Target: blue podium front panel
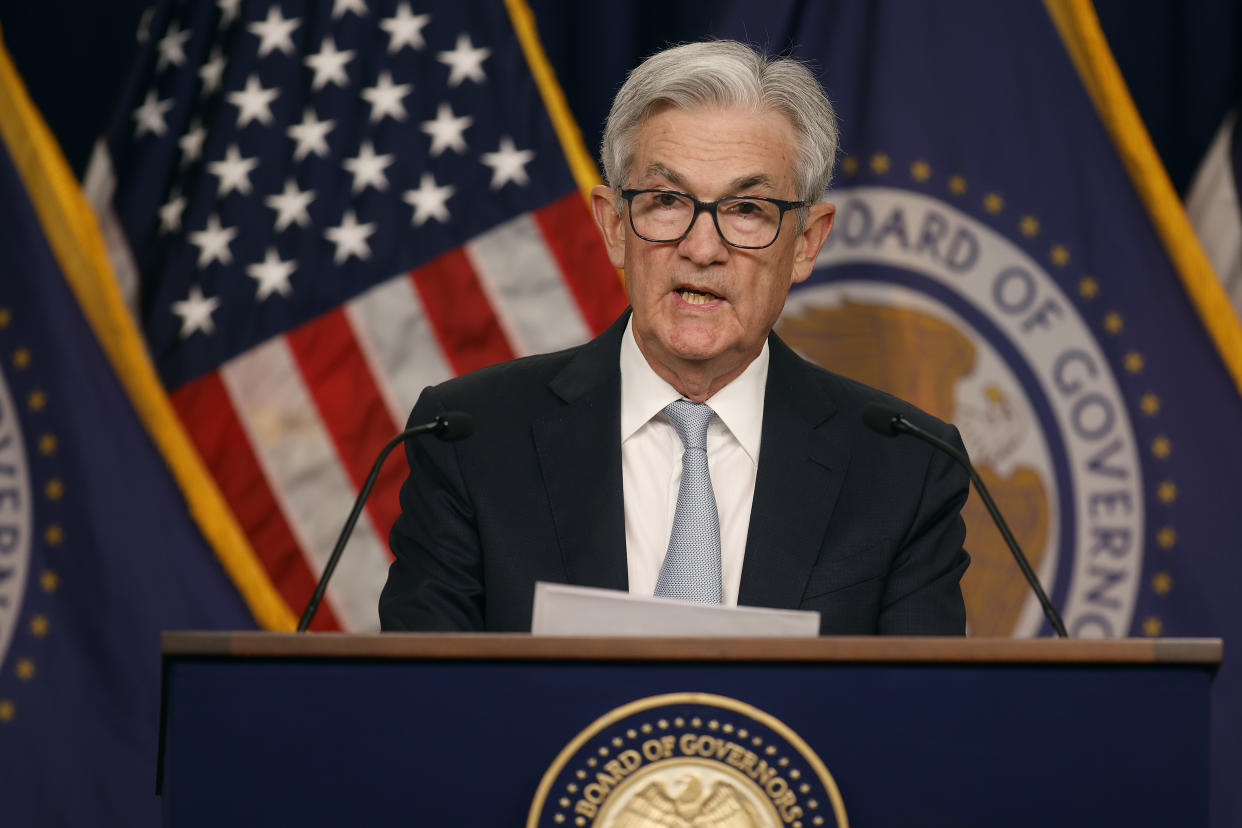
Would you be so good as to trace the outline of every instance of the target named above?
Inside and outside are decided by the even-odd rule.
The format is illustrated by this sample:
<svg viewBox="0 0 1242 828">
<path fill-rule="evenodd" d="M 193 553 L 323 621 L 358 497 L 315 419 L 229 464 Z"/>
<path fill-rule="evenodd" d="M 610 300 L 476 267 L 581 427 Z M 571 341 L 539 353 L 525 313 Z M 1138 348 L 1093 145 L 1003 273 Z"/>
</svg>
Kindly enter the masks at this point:
<svg viewBox="0 0 1242 828">
<path fill-rule="evenodd" d="M 739 700 L 777 718 L 811 747 L 831 773 L 853 826 L 1207 825 L 1210 671 L 1201 666 L 964 664 L 673 662 L 552 660 L 468 661 L 193 657 L 166 660 L 163 792 L 168 826 L 319 825 L 523 826 L 544 772 L 577 735 L 614 709 L 659 693 L 704 692 Z M 798 825 L 834 824 L 807 813 Z"/>
</svg>

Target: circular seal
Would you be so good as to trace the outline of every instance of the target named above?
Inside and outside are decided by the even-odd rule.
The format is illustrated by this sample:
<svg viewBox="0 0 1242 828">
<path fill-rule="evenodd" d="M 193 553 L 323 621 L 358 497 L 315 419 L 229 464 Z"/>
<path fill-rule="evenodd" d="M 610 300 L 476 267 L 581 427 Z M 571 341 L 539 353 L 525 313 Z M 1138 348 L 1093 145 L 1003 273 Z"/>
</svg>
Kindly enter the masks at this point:
<svg viewBox="0 0 1242 828">
<path fill-rule="evenodd" d="M 803 356 L 837 372 L 892 393 L 959 427 L 971 457 L 1063 616 L 1072 637 L 1116 636 L 1130 628 L 1140 583 L 1145 493 L 1136 437 L 1119 383 L 1104 349 L 1053 276 L 1015 243 L 984 223 L 932 196 L 894 187 L 860 186 L 834 192 L 838 219 L 810 280 L 791 293 L 776 332 Z M 972 564 L 963 581 L 970 634 L 987 636 L 1036 635 L 1044 624 L 1042 613 L 976 495 L 963 509 Z"/>
<path fill-rule="evenodd" d="M 727 826 L 734 828 L 802 828 L 806 826 L 848 826 L 844 804 L 835 782 L 821 759 L 794 731 L 773 716 L 736 699 L 704 693 L 683 692 L 644 698 L 610 711 L 584 730 L 564 748 L 542 778 L 529 813 L 526 828 L 551 828 L 568 825 L 601 828 L 656 828 L 663 826 Z"/>
</svg>

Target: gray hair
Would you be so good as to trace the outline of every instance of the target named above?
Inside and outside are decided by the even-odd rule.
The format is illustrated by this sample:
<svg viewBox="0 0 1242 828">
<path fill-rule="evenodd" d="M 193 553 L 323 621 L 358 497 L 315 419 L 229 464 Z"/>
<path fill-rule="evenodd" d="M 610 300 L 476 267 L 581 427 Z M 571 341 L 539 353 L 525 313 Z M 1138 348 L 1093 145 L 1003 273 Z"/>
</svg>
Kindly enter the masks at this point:
<svg viewBox="0 0 1242 828">
<path fill-rule="evenodd" d="M 789 57 L 772 57 L 738 41 L 722 40 L 684 44 L 653 54 L 632 71 L 615 98 L 606 125 L 600 150 L 607 184 L 615 191 L 625 186 L 633 159 L 636 133 L 657 108 L 669 105 L 683 109 L 705 106 L 743 106 L 758 112 L 780 112 L 792 123 L 797 141 L 797 158 L 794 172 L 799 200 L 817 202 L 823 197 L 829 183 L 838 144 L 838 129 L 835 111 L 813 73 L 803 64 Z"/>
</svg>

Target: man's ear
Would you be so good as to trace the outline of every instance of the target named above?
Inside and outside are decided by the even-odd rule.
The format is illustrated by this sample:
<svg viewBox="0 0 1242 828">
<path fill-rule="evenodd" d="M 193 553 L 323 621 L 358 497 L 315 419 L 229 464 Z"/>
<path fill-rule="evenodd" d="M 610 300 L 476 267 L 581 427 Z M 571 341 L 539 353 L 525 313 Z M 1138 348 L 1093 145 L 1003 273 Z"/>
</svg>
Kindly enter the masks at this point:
<svg viewBox="0 0 1242 828">
<path fill-rule="evenodd" d="M 627 224 L 623 215 L 618 213 L 615 207 L 617 195 L 605 185 L 597 185 L 591 189 L 591 206 L 595 221 L 603 239 L 611 264 L 620 271 L 625 265 L 625 244 Z"/>
<path fill-rule="evenodd" d="M 812 272 L 817 258 L 832 229 L 835 218 L 835 205 L 822 201 L 808 208 L 808 219 L 802 233 L 797 237 L 793 270 L 793 283 L 799 283 L 806 280 Z"/>
</svg>

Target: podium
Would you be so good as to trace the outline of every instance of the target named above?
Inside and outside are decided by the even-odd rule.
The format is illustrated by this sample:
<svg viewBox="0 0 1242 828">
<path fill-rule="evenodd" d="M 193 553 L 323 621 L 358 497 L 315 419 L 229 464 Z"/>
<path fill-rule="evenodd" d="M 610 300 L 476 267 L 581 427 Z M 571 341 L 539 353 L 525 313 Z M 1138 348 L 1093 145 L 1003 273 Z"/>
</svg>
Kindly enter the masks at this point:
<svg viewBox="0 0 1242 828">
<path fill-rule="evenodd" d="M 526 635 L 169 633 L 163 635 L 163 700 L 158 785 L 167 827 L 239 825 L 493 826 L 592 824 L 587 775 L 605 772 L 605 759 L 565 757 L 590 729 L 655 697 L 725 699 L 731 708 L 762 711 L 822 760 L 852 826 L 1208 825 L 1209 686 L 1222 657 L 1220 640 L 1030 640 L 947 638 L 627 639 L 627 638 L 539 638 Z M 806 799 L 795 780 L 784 797 L 804 796 L 772 824 L 809 827 L 835 824 L 828 804 Z M 772 774 L 781 755 L 757 726 L 702 721 L 771 762 Z M 634 756 L 643 737 L 683 721 L 655 713 L 622 726 L 634 738 Z M 665 740 L 690 752 L 708 740 Z M 532 801 L 549 801 L 545 816 L 531 815 Z M 621 759 L 624 734 L 617 732 L 613 756 Z M 563 764 L 567 786 L 549 770 Z"/>
</svg>

